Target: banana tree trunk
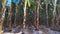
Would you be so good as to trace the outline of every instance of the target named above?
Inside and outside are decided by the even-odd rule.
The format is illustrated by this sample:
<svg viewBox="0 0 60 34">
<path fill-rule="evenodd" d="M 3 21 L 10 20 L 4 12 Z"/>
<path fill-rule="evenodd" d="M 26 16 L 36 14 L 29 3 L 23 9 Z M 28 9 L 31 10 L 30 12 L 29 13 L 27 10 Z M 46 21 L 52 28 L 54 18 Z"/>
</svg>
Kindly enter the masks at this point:
<svg viewBox="0 0 60 34">
<path fill-rule="evenodd" d="M 25 0 L 24 11 L 24 15 L 23 19 L 24 17 L 23 22 L 23 26 L 22 30 L 23 34 L 26 27 L 26 13 L 27 9 L 26 11 L 27 6 L 26 8 L 28 0 Z"/>
<path fill-rule="evenodd" d="M 37 23 L 36 25 L 37 21 L 36 17 L 37 19 L 36 13 L 37 15 L 36 9 L 36 5 L 34 11 L 35 11 L 34 14 L 35 12 L 34 17 L 34 23 L 33 23 L 36 29 L 37 29 Z"/>
<path fill-rule="evenodd" d="M 15 19 L 14 24 L 16 27 L 17 23 L 17 19 L 18 9 L 18 4 L 16 4 L 15 10 L 16 8 L 15 15 Z"/>
<path fill-rule="evenodd" d="M 11 11 L 11 7 L 8 7 L 8 28 L 9 30 L 7 31 L 11 30 L 12 25 L 11 27 L 12 24 L 11 23 L 11 18 L 12 14 Z"/>
<path fill-rule="evenodd" d="M 2 34 L 3 22 L 4 22 L 5 14 L 6 9 L 5 4 L 6 4 L 6 0 L 2 2 L 2 11 L 0 21 L 0 34 Z"/>
<path fill-rule="evenodd" d="M 39 29 L 39 13 L 40 1 L 42 0 L 38 0 L 37 3 L 38 3 L 37 12 L 37 18 L 36 27 L 37 25 L 36 29 Z"/>
<path fill-rule="evenodd" d="M 46 26 L 48 27 L 49 26 L 48 19 L 48 3 L 46 3 L 46 22 L 47 20 Z"/>
<path fill-rule="evenodd" d="M 56 21 L 56 4 L 57 4 L 57 0 L 55 0 L 55 3 L 54 2 L 53 19 L 52 19 L 52 25 L 51 26 L 52 26 L 52 28 L 54 28 L 57 27 L 55 26 L 56 24 L 55 22 Z M 55 20 L 55 21 L 54 21 Z"/>
</svg>

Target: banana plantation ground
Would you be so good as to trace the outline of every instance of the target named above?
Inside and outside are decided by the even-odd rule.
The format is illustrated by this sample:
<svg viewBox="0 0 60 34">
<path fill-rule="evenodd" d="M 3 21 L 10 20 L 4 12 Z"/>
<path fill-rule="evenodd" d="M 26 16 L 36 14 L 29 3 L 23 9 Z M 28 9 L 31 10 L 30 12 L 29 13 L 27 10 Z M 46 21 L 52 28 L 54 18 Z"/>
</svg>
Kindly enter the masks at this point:
<svg viewBox="0 0 60 34">
<path fill-rule="evenodd" d="M 35 27 L 34 26 L 28 27 L 28 25 L 24 31 L 24 34 L 60 34 L 60 32 L 58 31 L 51 30 L 51 29 L 41 25 L 42 26 L 38 29 L 40 30 L 35 30 Z M 12 28 L 12 31 L 7 32 L 8 29 L 7 28 L 3 34 L 22 34 L 22 27 L 21 29 L 20 25 L 16 26 L 18 27 Z"/>
</svg>

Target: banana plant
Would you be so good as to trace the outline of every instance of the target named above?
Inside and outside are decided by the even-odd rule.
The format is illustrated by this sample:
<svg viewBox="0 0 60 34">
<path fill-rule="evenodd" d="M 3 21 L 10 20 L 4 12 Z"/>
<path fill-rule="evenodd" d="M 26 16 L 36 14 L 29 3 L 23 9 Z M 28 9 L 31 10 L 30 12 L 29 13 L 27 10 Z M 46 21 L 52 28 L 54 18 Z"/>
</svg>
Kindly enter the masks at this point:
<svg viewBox="0 0 60 34">
<path fill-rule="evenodd" d="M 20 2 L 20 0 L 13 0 L 13 2 L 14 2 L 16 7 L 15 8 L 15 19 L 14 23 L 15 27 L 17 24 L 17 20 L 18 16 L 17 18 L 18 10 L 18 5 Z"/>
<path fill-rule="evenodd" d="M 37 10 L 37 18 L 36 29 L 40 30 L 39 29 L 39 14 L 40 10 L 39 7 L 40 9 L 40 4 L 41 0 L 37 0 L 37 5 L 38 3 Z"/>
<path fill-rule="evenodd" d="M 2 32 L 3 30 L 2 31 L 4 19 L 5 18 L 6 6 L 5 8 L 6 4 L 6 0 L 3 0 L 2 3 L 2 12 L 0 20 L 0 34 L 2 34 Z"/>
<path fill-rule="evenodd" d="M 51 0 L 44 0 L 46 5 L 46 24 L 47 28 L 49 25 L 48 18 L 49 18 L 48 13 L 48 5 L 50 2 L 49 1 Z"/>
<path fill-rule="evenodd" d="M 46 3 L 46 14 L 47 24 L 45 25 L 49 26 L 49 25 L 48 22 L 49 24 L 48 19 L 48 3 Z"/>
<path fill-rule="evenodd" d="M 8 9 L 8 15 L 7 19 L 8 17 L 7 23 L 8 21 L 8 30 L 10 31 L 12 27 L 11 24 L 12 26 L 11 22 L 11 18 L 12 14 L 11 9 L 12 8 L 11 5 L 12 0 L 7 0 L 7 4 L 6 2 L 7 5 L 6 5 Z"/>
<path fill-rule="evenodd" d="M 26 27 L 26 13 L 27 9 L 25 8 L 27 8 L 27 4 L 28 0 L 25 0 L 24 7 L 24 18 L 23 16 L 24 20 L 23 18 L 23 25 L 22 32 L 23 34 Z"/>
<path fill-rule="evenodd" d="M 53 15 L 52 24 L 52 28 L 53 28 L 57 27 L 55 25 L 57 24 L 53 21 L 56 20 L 56 14 L 57 16 L 56 12 L 57 0 L 54 0 L 54 6 Z"/>
</svg>

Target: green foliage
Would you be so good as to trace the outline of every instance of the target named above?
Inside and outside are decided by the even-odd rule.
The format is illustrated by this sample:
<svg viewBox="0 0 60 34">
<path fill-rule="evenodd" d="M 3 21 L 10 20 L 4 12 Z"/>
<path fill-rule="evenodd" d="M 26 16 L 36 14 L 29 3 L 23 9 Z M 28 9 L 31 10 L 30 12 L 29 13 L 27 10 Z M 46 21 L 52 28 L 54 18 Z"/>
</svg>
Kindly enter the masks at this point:
<svg viewBox="0 0 60 34">
<path fill-rule="evenodd" d="M 47 3 L 49 3 L 49 0 L 43 0 Z"/>
<path fill-rule="evenodd" d="M 28 0 L 28 7 L 32 6 L 31 5 L 31 0 Z"/>
</svg>

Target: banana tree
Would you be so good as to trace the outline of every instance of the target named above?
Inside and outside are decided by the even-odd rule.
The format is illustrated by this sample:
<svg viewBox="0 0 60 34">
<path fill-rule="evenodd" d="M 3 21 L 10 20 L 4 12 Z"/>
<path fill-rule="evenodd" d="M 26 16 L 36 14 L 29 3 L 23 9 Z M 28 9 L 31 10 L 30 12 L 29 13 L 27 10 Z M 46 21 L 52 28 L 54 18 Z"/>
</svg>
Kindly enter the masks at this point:
<svg viewBox="0 0 60 34">
<path fill-rule="evenodd" d="M 48 17 L 49 19 L 48 12 L 48 8 L 49 0 L 44 0 L 46 5 L 46 25 L 48 28 L 49 24 Z"/>
<path fill-rule="evenodd" d="M 10 31 L 12 27 L 11 24 L 11 18 L 12 14 L 11 10 L 12 6 L 11 8 L 11 1 L 13 0 L 7 0 L 7 4 L 6 5 L 8 9 L 8 15 L 7 19 L 8 17 L 7 23 L 8 21 L 8 27 L 9 31 Z"/>
<path fill-rule="evenodd" d="M 54 3 L 54 7 L 53 14 L 52 25 L 51 24 L 52 28 L 53 28 L 57 27 L 55 25 L 57 24 L 53 21 L 56 20 L 56 14 L 57 16 L 56 12 L 57 0 L 55 0 Z"/>
<path fill-rule="evenodd" d="M 2 5 L 2 12 L 0 20 L 0 34 L 2 33 L 3 24 L 5 16 L 6 9 L 5 5 L 6 7 L 6 0 L 3 0 Z"/>
<path fill-rule="evenodd" d="M 24 15 L 23 19 L 24 17 L 23 22 L 22 32 L 23 34 L 26 27 L 26 13 L 27 9 L 26 11 L 27 5 L 28 0 L 25 0 L 24 7 Z"/>
<path fill-rule="evenodd" d="M 14 23 L 15 27 L 17 24 L 17 20 L 18 16 L 17 18 L 18 12 L 18 5 L 20 1 L 21 0 L 13 0 L 13 1 L 15 4 L 15 19 Z"/>
<path fill-rule="evenodd" d="M 39 29 L 39 16 L 40 8 L 39 10 L 41 0 L 37 0 L 38 5 L 37 8 L 37 18 L 36 27 L 37 25 L 36 29 Z"/>
<path fill-rule="evenodd" d="M 48 23 L 49 23 L 48 20 L 48 3 L 46 3 L 46 12 L 47 24 L 45 25 L 49 26 Z M 47 2 L 48 2 L 48 1 L 47 0 Z"/>
</svg>

